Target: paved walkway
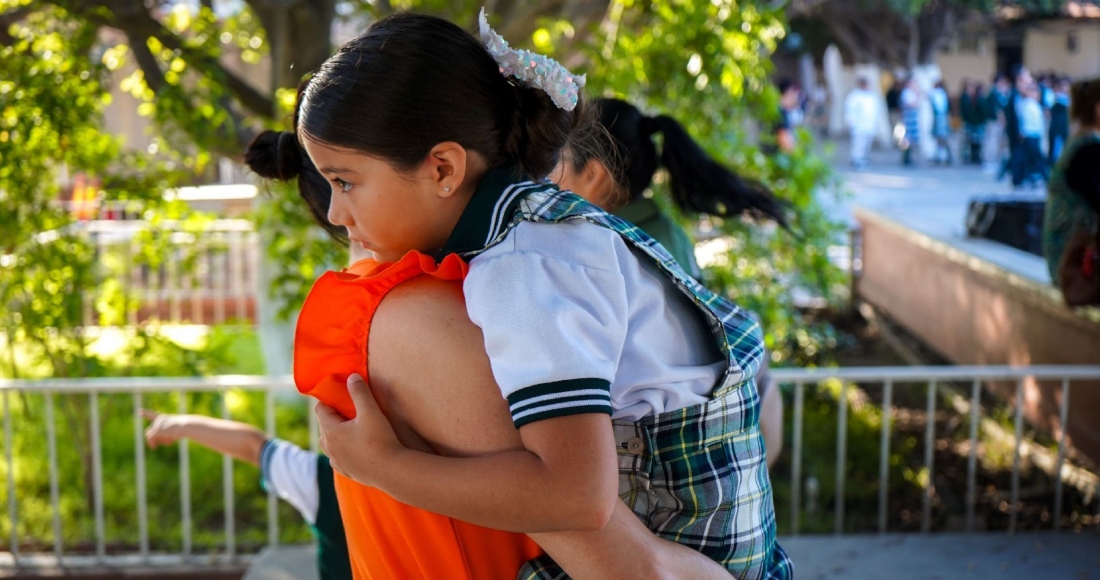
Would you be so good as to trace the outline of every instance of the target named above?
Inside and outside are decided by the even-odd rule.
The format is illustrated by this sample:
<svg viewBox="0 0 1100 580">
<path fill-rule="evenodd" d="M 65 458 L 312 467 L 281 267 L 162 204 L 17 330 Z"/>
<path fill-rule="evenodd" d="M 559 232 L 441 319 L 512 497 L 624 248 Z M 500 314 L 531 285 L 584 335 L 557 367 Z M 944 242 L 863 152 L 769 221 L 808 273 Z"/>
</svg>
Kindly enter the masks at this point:
<svg viewBox="0 0 1100 580">
<path fill-rule="evenodd" d="M 928 164 L 913 168 L 901 167 L 899 152 L 879 150 L 872 153 L 870 166 L 860 171 L 851 170 L 845 161 L 847 154 L 847 143 L 842 141 L 835 144 L 834 156 L 838 161 L 834 164 L 843 177 L 851 198 L 839 201 L 823 198 L 823 203 L 835 218 L 854 225 L 856 209 L 869 210 L 1035 282 L 1050 285 L 1050 279 L 1044 259 L 988 240 L 967 238 L 965 230 L 965 221 L 969 199 L 979 195 L 1014 195 L 1008 181 L 999 182 L 976 167 L 955 165 L 944 167 Z M 1045 189 L 1022 191 L 1021 195 L 1045 197 Z"/>
<path fill-rule="evenodd" d="M 1095 533 L 1073 534 L 1068 533 L 1016 534 L 982 534 L 884 535 L 854 535 L 839 537 L 828 535 L 779 538 L 780 542 L 795 562 L 796 579 L 805 580 L 1100 580 L 1100 536 Z M 317 579 L 314 546 L 281 546 L 275 549 L 264 549 L 242 580 L 313 580 Z"/>
<path fill-rule="evenodd" d="M 1100 580 L 1100 536 L 1095 533 L 1072 534 L 1060 533 L 1003 535 L 989 534 L 892 535 L 806 536 L 779 539 L 796 564 L 796 578 L 802 580 L 961 580 L 968 579 L 1013 580 Z"/>
<path fill-rule="evenodd" d="M 910 579 L 1084 580 L 1100 578 L 1100 535 L 1093 532 L 1085 534 L 975 534 L 808 536 L 780 539 L 796 563 L 796 578 L 819 580 Z M 930 164 L 915 168 L 902 167 L 897 151 L 875 151 L 869 167 L 858 172 L 847 165 L 847 143 L 836 143 L 835 165 L 851 195 L 844 200 L 821 199 L 834 218 L 856 226 L 855 214 L 860 211 L 870 211 L 1021 277 L 1033 288 L 1051 288 L 1049 275 L 1044 259 L 994 242 L 966 237 L 965 222 L 969 199 L 979 195 L 1012 195 L 1011 186 L 971 166 L 940 167 Z M 1026 195 L 1045 196 L 1044 189 L 1021 192 Z"/>
<path fill-rule="evenodd" d="M 315 544 L 305 545 L 279 546 L 274 548 L 268 547 L 261 551 L 241 580 L 317 580 L 319 575 L 317 569 L 317 554 Z"/>
</svg>

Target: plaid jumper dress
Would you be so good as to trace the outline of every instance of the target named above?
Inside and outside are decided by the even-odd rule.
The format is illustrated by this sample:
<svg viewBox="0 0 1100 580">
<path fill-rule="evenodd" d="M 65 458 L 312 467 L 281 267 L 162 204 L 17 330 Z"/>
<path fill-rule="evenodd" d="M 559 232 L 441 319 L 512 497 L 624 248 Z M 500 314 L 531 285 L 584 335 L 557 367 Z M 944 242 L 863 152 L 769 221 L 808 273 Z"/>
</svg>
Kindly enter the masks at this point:
<svg viewBox="0 0 1100 580">
<path fill-rule="evenodd" d="M 453 236 L 441 253 L 455 252 L 468 261 L 500 242 L 521 222 L 556 223 L 582 219 L 618 233 L 626 243 L 647 255 L 702 312 L 719 347 L 727 356 L 726 367 L 708 402 L 699 405 L 645 417 L 638 421 L 613 420 L 619 461 L 620 497 L 657 536 L 698 550 L 727 568 L 737 579 L 786 579 L 792 577 L 792 563 L 776 540 L 776 524 L 772 493 L 759 426 L 760 400 L 754 380 L 765 354 L 760 326 L 747 312 L 703 287 L 680 268 L 665 248 L 632 224 L 607 213 L 570 192 L 561 191 L 552 185 L 516 179 L 512 170 L 497 169 L 485 177 L 473 202 L 487 188 L 495 207 L 486 225 L 457 245 Z M 528 562 L 518 573 L 519 580 L 564 579 L 568 576 L 547 556 Z"/>
</svg>

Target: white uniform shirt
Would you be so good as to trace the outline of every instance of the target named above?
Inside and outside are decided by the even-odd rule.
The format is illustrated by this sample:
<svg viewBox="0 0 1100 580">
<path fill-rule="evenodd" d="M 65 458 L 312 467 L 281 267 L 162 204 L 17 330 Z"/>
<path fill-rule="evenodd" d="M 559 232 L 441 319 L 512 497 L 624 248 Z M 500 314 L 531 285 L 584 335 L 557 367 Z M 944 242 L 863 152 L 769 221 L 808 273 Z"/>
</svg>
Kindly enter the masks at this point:
<svg viewBox="0 0 1100 580">
<path fill-rule="evenodd" d="M 857 88 L 850 93 L 845 101 L 845 123 L 855 133 L 861 135 L 873 135 L 877 132 L 879 117 L 879 97 L 871 91 Z"/>
<path fill-rule="evenodd" d="M 317 454 L 304 450 L 293 444 L 277 439 L 270 439 L 262 446 L 260 462 L 261 475 L 265 488 L 297 509 L 311 526 L 316 520 L 320 499 L 317 478 Z"/>
<path fill-rule="evenodd" d="M 510 406 L 516 426 L 551 417 L 588 412 L 610 412 L 615 419 L 633 420 L 706 402 L 727 365 L 700 311 L 646 255 L 629 247 L 617 233 L 580 219 L 557 224 L 522 222 L 500 243 L 472 259 L 464 287 L 469 316 L 482 330 L 494 376 Z"/>
</svg>

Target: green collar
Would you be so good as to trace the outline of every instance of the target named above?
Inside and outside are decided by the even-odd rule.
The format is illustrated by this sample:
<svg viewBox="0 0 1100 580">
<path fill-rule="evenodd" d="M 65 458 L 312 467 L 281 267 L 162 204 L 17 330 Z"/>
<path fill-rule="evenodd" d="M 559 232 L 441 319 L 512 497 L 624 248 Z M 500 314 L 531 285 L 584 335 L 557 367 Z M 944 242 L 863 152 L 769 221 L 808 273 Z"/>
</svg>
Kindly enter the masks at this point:
<svg viewBox="0 0 1100 580">
<path fill-rule="evenodd" d="M 614 211 L 613 214 L 622 219 L 641 227 L 646 223 L 661 217 L 660 209 L 656 202 L 651 199 L 643 198 L 639 198 Z"/>
<path fill-rule="evenodd" d="M 508 166 L 502 166 L 488 171 L 481 180 L 447 241 L 434 257 L 439 260 L 452 253 L 463 255 L 479 251 L 489 245 L 504 229 L 522 199 L 541 184 L 525 178 L 519 168 Z"/>
</svg>

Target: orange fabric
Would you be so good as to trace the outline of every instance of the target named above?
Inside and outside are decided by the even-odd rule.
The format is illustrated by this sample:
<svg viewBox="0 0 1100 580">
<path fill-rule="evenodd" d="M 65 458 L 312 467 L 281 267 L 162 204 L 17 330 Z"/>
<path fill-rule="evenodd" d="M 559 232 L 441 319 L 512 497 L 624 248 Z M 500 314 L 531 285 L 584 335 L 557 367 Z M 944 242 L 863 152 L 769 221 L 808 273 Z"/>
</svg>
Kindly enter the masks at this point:
<svg viewBox="0 0 1100 580">
<path fill-rule="evenodd" d="M 542 554 L 541 549 L 525 535 L 488 529 L 402 504 L 379 490 L 365 486 L 336 473 L 335 485 L 346 534 L 353 573 L 357 580 L 422 579 L 473 580 L 513 580 L 523 563 Z M 387 293 L 399 284 L 422 274 L 450 281 L 461 281 L 467 273 L 467 265 L 457 255 L 449 255 L 437 266 L 431 257 L 411 251 L 395 264 L 382 264 L 369 259 L 358 262 L 344 272 L 327 272 L 318 279 L 302 307 L 296 331 L 293 363 L 295 381 L 299 391 L 335 408 L 346 417 L 354 417 L 354 407 L 346 388 L 346 378 L 356 372 L 368 378 L 367 340 L 372 316 Z"/>
</svg>

